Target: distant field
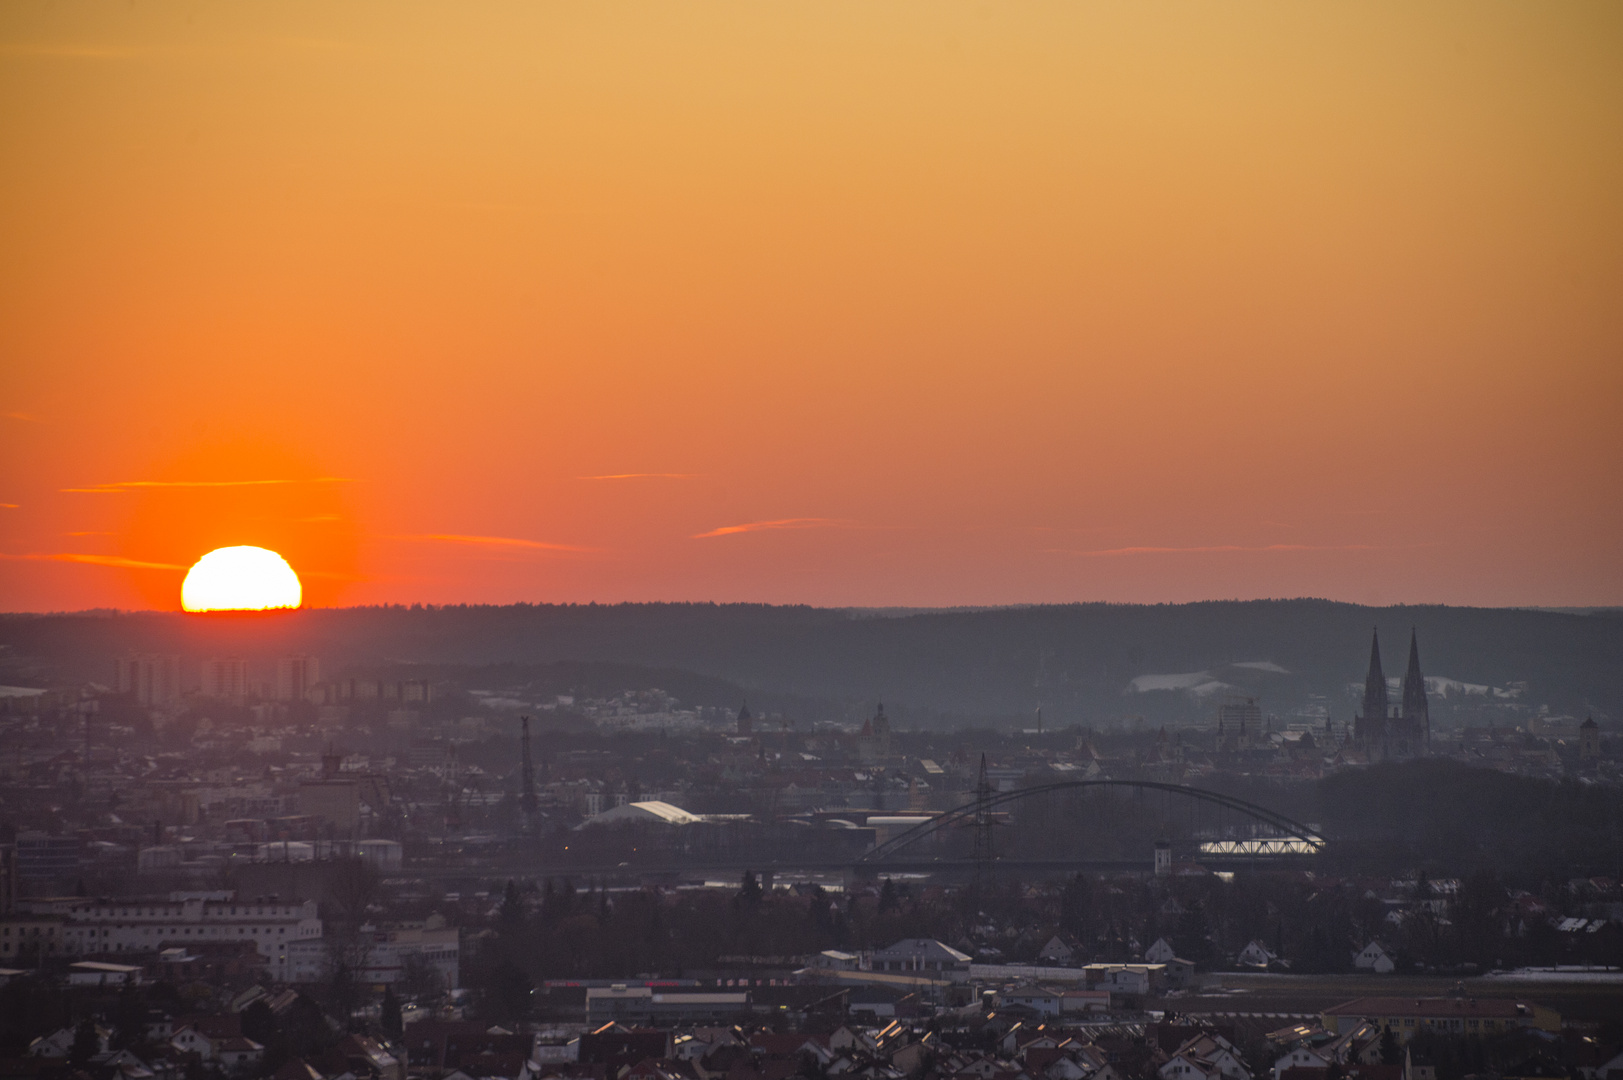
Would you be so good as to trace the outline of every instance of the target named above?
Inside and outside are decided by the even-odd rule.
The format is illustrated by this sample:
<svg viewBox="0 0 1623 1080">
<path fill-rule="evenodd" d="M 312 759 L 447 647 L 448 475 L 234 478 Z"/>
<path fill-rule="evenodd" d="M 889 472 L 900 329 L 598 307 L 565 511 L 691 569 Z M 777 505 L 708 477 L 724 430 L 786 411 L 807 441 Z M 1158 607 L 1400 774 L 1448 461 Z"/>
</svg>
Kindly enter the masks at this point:
<svg viewBox="0 0 1623 1080">
<path fill-rule="evenodd" d="M 1370 996 L 1445 996 L 1461 984 L 1468 995 L 1479 997 L 1530 999 L 1558 1010 L 1564 1020 L 1591 1021 L 1614 1020 L 1623 1014 L 1623 971 L 1594 972 L 1583 982 L 1584 973 L 1560 972 L 1550 976 L 1532 971 L 1513 979 L 1486 977 L 1461 979 L 1448 976 L 1315 975 L 1217 973 L 1201 976 L 1201 988 L 1188 996 L 1166 1000 L 1165 1007 L 1188 1013 L 1312 1013 L 1354 998 Z"/>
</svg>

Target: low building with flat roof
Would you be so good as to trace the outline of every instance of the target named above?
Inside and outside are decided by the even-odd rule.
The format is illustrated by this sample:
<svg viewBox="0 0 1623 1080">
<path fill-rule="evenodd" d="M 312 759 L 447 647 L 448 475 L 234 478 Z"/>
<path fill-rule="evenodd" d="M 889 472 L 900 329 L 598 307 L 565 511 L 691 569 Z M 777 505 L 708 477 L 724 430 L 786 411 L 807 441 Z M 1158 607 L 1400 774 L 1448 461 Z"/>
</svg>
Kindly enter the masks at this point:
<svg viewBox="0 0 1623 1080">
<path fill-rule="evenodd" d="M 1368 997 L 1355 999 L 1326 1009 L 1322 1015 L 1322 1026 L 1337 1035 L 1366 1020 L 1380 1028 L 1389 1028 L 1399 1040 L 1406 1040 L 1421 1030 L 1469 1036 L 1485 1036 L 1499 1034 L 1518 1028 L 1531 1028 L 1556 1033 L 1561 1031 L 1561 1017 L 1552 1009 L 1529 1001 L 1506 998 L 1484 998 L 1457 995 L 1445 997 Z"/>
<path fill-rule="evenodd" d="M 971 957 L 934 939 L 913 938 L 901 940 L 873 953 L 871 968 L 876 972 L 934 977 L 942 980 L 967 981 L 970 974 Z"/>
<path fill-rule="evenodd" d="M 656 1024 L 661 1026 L 710 1021 L 725 1021 L 752 1010 L 749 992 L 664 991 L 645 986 L 614 985 L 609 987 L 592 987 L 587 989 L 586 1016 L 587 1024 L 599 1024 L 609 1021 Z"/>
</svg>

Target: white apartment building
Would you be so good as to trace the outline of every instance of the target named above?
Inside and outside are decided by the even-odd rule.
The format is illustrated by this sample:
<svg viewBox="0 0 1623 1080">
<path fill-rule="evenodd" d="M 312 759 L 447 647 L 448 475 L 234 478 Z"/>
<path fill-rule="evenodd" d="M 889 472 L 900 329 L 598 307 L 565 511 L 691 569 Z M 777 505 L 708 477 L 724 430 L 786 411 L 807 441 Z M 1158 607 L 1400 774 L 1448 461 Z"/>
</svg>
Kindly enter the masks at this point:
<svg viewBox="0 0 1623 1080">
<path fill-rule="evenodd" d="M 322 938 L 322 925 L 315 900 L 293 903 L 260 900 L 244 901 L 225 891 L 200 895 L 177 893 L 165 900 L 141 899 L 100 901 L 74 897 L 29 902 L 36 912 L 63 916 L 61 951 L 77 955 L 128 952 L 155 952 L 163 947 L 218 942 L 253 942 L 260 955 L 269 961 L 274 973 L 285 964 L 290 943 Z"/>
<path fill-rule="evenodd" d="M 426 924 L 406 924 L 385 928 L 363 927 L 361 948 L 356 975 L 359 981 L 371 985 L 399 983 L 411 966 L 421 965 L 435 971 L 445 989 L 459 986 L 460 933 L 455 927 L 445 927 L 443 920 L 434 915 Z M 320 982 L 329 977 L 332 957 L 328 942 L 318 938 L 290 942 L 279 970 L 282 981 L 293 983 Z"/>
</svg>

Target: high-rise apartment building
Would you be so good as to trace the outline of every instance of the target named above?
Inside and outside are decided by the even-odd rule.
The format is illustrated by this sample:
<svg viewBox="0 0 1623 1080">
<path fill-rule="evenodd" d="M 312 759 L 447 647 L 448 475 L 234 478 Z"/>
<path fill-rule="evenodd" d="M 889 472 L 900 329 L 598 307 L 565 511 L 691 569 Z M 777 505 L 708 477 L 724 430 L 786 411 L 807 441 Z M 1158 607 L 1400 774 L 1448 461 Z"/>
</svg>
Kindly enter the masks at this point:
<svg viewBox="0 0 1623 1080">
<path fill-rule="evenodd" d="M 251 689 L 247 661 L 238 657 L 209 658 L 203 665 L 202 692 L 208 696 L 240 702 L 249 695 Z"/>
<path fill-rule="evenodd" d="M 288 702 L 305 701 L 312 687 L 320 682 L 319 660 L 314 657 L 297 655 L 279 658 L 277 668 L 276 696 L 278 701 Z"/>
<path fill-rule="evenodd" d="M 145 706 L 169 705 L 180 698 L 180 656 L 149 654 L 121 658 L 116 661 L 116 687 L 119 692 L 133 695 L 138 703 Z"/>
</svg>

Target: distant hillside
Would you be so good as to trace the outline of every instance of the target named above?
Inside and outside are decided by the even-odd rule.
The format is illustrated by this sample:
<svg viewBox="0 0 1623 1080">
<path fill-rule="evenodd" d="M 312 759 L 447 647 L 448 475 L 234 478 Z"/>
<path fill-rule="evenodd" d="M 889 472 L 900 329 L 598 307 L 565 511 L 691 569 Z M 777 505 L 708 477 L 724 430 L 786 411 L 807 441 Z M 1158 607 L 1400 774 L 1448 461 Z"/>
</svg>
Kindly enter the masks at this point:
<svg viewBox="0 0 1623 1080">
<path fill-rule="evenodd" d="M 1206 722 L 1225 693 L 1260 695 L 1265 710 L 1288 720 L 1326 713 L 1338 721 L 1351 718 L 1367 663 L 1371 627 L 1380 626 L 1387 675 L 1402 674 L 1411 625 L 1418 630 L 1425 673 L 1440 679 L 1439 715 L 1455 711 L 1477 722 L 1524 718 L 1540 705 L 1557 714 L 1623 717 L 1623 618 L 1616 614 L 1436 607 L 1371 608 L 1312 599 L 1144 606 L 1091 604 L 966 611 L 883 613 L 777 606 L 683 604 L 330 609 L 267 616 L 201 617 L 164 613 L 0 616 L 0 682 L 109 679 L 114 655 L 139 651 L 269 658 L 297 651 L 321 656 L 326 672 L 388 663 L 465 665 L 589 661 L 673 669 L 735 684 L 755 700 L 791 703 L 808 718 L 859 717 L 881 699 L 900 724 L 1027 722 L 1040 704 L 1047 725 L 1104 724 L 1139 715 L 1154 724 Z"/>
</svg>

